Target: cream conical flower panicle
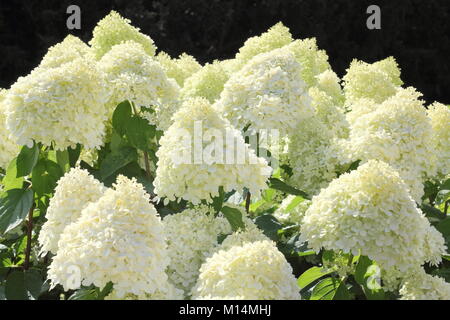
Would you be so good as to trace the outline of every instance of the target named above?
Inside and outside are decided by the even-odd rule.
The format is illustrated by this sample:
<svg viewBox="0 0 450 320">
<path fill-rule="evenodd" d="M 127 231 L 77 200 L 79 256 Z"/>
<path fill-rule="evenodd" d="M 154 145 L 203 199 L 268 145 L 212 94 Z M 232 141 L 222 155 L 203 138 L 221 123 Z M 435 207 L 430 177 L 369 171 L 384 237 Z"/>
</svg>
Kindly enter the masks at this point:
<svg viewBox="0 0 450 320">
<path fill-rule="evenodd" d="M 322 248 L 357 255 L 364 255 L 377 262 L 381 269 L 387 272 L 392 272 L 406 276 L 425 263 L 438 264 L 446 250 L 444 239 L 432 226 L 408 193 L 406 185 L 395 170 L 387 164 L 380 161 L 370 160 L 352 172 L 344 174 L 331 182 L 329 186 L 312 199 L 312 203 L 306 212 L 301 225 L 301 241 L 308 241 L 309 246 L 317 252 Z"/>
<path fill-rule="evenodd" d="M 6 107 L 7 127 L 19 145 L 32 145 L 32 139 L 46 146 L 51 146 L 53 142 L 56 149 L 61 150 L 81 144 L 87 149 L 98 148 L 102 145 L 105 132 L 104 122 L 106 118 L 106 112 L 105 103 L 109 95 L 109 91 L 95 65 L 84 58 L 79 58 L 55 68 L 48 69 L 38 68 L 32 71 L 28 76 L 19 78 L 15 84 L 9 90 L 4 101 Z"/>
<path fill-rule="evenodd" d="M 252 37 L 246 40 L 244 44 L 239 50 L 235 58 L 234 71 L 237 71 L 245 65 L 249 61 L 258 54 L 268 52 L 278 48 L 280 48 L 292 42 L 293 40 L 292 36 L 288 28 L 284 26 L 281 21 L 273 26 L 267 31 L 258 36 Z"/>
<path fill-rule="evenodd" d="M 351 127 L 348 153 L 353 160 L 359 159 L 365 162 L 371 159 L 381 160 L 392 166 L 400 175 L 405 182 L 413 197 L 417 202 L 421 202 L 421 198 L 423 194 L 423 186 L 422 181 L 429 175 L 435 172 L 436 156 L 436 151 L 431 142 L 433 134 L 432 125 L 422 101 L 418 98 L 422 95 L 412 87 L 404 89 L 399 89 L 396 94 L 380 104 L 375 104 L 370 100 L 361 100 L 353 106 L 352 111 L 346 115 Z"/>
<path fill-rule="evenodd" d="M 108 102 L 108 106 L 111 113 L 120 102 L 127 100 L 133 102 L 138 111 L 142 106 L 151 108 L 155 111 L 151 114 L 151 118 L 147 117 L 151 123 L 158 126 L 161 130 L 165 130 L 170 124 L 170 120 L 178 105 L 177 101 L 179 93 L 179 87 L 174 79 L 168 79 L 160 64 L 146 53 L 142 45 L 132 41 L 127 41 L 112 47 L 110 51 L 104 55 L 98 63 L 99 69 L 103 74 L 108 84 L 112 89 L 112 94 Z"/>
<path fill-rule="evenodd" d="M 224 84 L 228 81 L 229 75 L 223 62 L 215 61 L 212 63 L 205 65 L 199 70 L 186 79 L 185 79 L 181 94 L 184 99 L 191 97 L 202 97 L 207 99 L 210 103 L 214 103 L 219 97 L 224 88 Z"/>
<path fill-rule="evenodd" d="M 6 170 L 10 163 L 14 158 L 14 157 L 18 155 L 20 149 L 18 145 L 14 141 L 10 139 L 10 134 L 6 126 L 6 117 L 4 100 L 8 91 L 4 89 L 0 89 L 0 167 Z"/>
<path fill-rule="evenodd" d="M 246 242 L 241 246 L 234 246 L 227 250 L 221 250 L 208 259 L 201 267 L 199 279 L 193 290 L 193 299 L 199 300 L 208 299 L 224 299 L 259 300 L 296 300 L 300 299 L 299 289 L 291 267 L 283 255 L 276 247 L 275 243 L 271 241 L 265 240 L 266 241 Z"/>
<path fill-rule="evenodd" d="M 313 111 L 307 85 L 301 78 L 301 66 L 296 60 L 295 56 L 286 48 L 282 48 L 258 55 L 252 59 L 238 72 L 234 73 L 226 84 L 216 105 L 217 111 L 225 116 L 236 128 L 241 130 L 250 124 L 250 129 L 257 131 L 275 129 L 279 130 L 281 135 L 285 135 L 295 128 L 299 120 L 312 116 Z"/>
<path fill-rule="evenodd" d="M 155 182 L 155 193 L 161 198 L 166 197 L 166 200 L 174 200 L 179 197 L 197 204 L 202 200 L 210 201 L 219 194 L 219 187 L 223 187 L 225 192 L 236 190 L 242 190 L 245 186 L 254 194 L 258 194 L 261 190 L 266 188 L 266 181 L 271 171 L 265 160 L 256 156 L 254 152 L 244 140 L 240 132 L 233 128 L 226 119 L 222 118 L 206 99 L 197 97 L 185 101 L 182 107 L 174 116 L 172 125 L 160 140 L 160 147 L 157 153 L 158 159 Z"/>
<path fill-rule="evenodd" d="M 296 40 L 289 44 L 283 47 L 288 50 L 294 55 L 296 60 L 301 66 L 300 74 L 302 79 L 309 87 L 317 85 L 319 80 L 317 77 L 320 73 L 321 74 L 326 71 L 332 69 L 328 61 L 328 56 L 325 51 L 318 48 L 317 43 L 315 38 L 309 38 L 311 39 Z"/>
<path fill-rule="evenodd" d="M 438 175 L 442 177 L 447 176 L 450 172 L 450 107 L 439 103 L 433 103 L 428 109 L 428 115 L 431 120 L 432 128 L 432 141 L 435 149 L 436 157 L 436 167 Z"/>
<path fill-rule="evenodd" d="M 155 54 L 156 48 L 152 39 L 148 36 L 140 32 L 139 28 L 134 27 L 130 24 L 130 20 L 123 18 L 120 14 L 115 11 L 111 11 L 108 15 L 98 22 L 97 26 L 93 29 L 93 37 L 89 42 L 94 52 L 95 56 L 98 60 L 104 56 L 112 47 L 126 41 L 133 41 L 142 45 L 145 52 L 150 56 L 154 56 Z"/>
<path fill-rule="evenodd" d="M 65 290 L 75 289 L 82 285 L 88 286 L 92 284 L 100 288 L 104 288 L 107 283 L 112 282 L 114 287 L 114 297 L 118 299 L 132 297 L 143 299 L 165 296 L 169 299 L 174 290 L 168 280 L 165 270 L 169 264 L 169 260 L 162 222 L 158 214 L 150 201 L 150 197 L 145 191 L 143 185 L 120 175 L 112 189 L 108 189 L 97 202 L 89 204 L 82 212 L 81 216 L 77 221 L 66 228 L 60 238 L 58 251 L 49 268 L 48 275 L 52 285 L 61 284 Z M 75 269 L 81 282 L 73 281 Z"/>
<path fill-rule="evenodd" d="M 399 291 L 401 300 L 450 300 L 450 283 L 446 282 L 445 279 L 435 276 L 428 274 L 422 268 L 404 281 Z"/>
<path fill-rule="evenodd" d="M 403 83 L 400 77 L 400 70 L 393 56 L 382 60 L 371 64 L 356 60 L 353 60 L 348 69 L 346 74 L 343 78 L 344 84 L 344 89 L 346 100 L 346 104 L 351 108 L 352 104 L 363 98 L 372 100 L 377 103 L 381 103 L 388 98 L 394 95 L 398 89 Z"/>
<path fill-rule="evenodd" d="M 335 178 L 341 166 L 341 149 L 337 139 L 329 128 L 325 124 L 321 122 L 319 117 L 316 115 L 308 119 L 301 120 L 295 130 L 291 133 L 289 137 L 287 157 L 290 165 L 293 170 L 293 174 L 289 179 L 289 183 L 312 195 L 317 193 L 322 188 L 327 186 L 329 182 Z"/>
<path fill-rule="evenodd" d="M 67 226 L 77 221 L 80 216 L 83 209 L 87 207 L 90 203 L 95 202 L 103 195 L 106 190 L 103 184 L 90 175 L 88 171 L 80 168 L 73 168 L 58 181 L 53 198 L 51 200 L 45 216 L 46 220 L 39 234 L 39 243 L 41 247 L 41 252 L 46 253 L 51 252 L 55 255 L 58 251 L 58 242 L 62 233 Z"/>
<path fill-rule="evenodd" d="M 172 59 L 166 52 L 161 52 L 156 56 L 156 60 L 160 63 L 166 74 L 170 78 L 175 79 L 180 87 L 183 87 L 185 80 L 201 69 L 202 67 L 195 58 L 185 53 L 181 54 L 178 58 Z"/>
<path fill-rule="evenodd" d="M 190 291 L 196 282 L 199 274 L 199 269 L 209 255 L 212 254 L 214 248 L 218 246 L 218 239 L 221 234 L 225 235 L 231 233 L 231 228 L 229 222 L 222 216 L 214 216 L 215 212 L 210 206 L 200 205 L 191 209 L 187 209 L 179 213 L 167 216 L 163 219 L 164 231 L 167 237 L 169 255 L 171 262 L 167 270 L 170 279 L 176 286 L 184 291 L 186 296 L 190 295 Z"/>
<path fill-rule="evenodd" d="M 40 64 L 39 63 L 39 68 L 44 68 L 46 69 L 59 67 L 64 64 L 75 60 L 79 58 L 89 59 L 93 60 L 94 59 L 92 51 L 90 47 L 77 37 L 70 35 L 68 35 L 63 41 L 49 48 L 47 54 L 43 58 Z"/>
</svg>

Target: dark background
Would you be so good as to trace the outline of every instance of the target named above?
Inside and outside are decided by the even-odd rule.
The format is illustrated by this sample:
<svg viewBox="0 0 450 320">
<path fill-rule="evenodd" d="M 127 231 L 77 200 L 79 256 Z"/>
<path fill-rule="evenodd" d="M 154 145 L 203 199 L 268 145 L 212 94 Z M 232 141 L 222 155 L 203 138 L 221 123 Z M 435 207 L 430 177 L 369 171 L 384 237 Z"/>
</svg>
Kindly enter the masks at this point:
<svg viewBox="0 0 450 320">
<path fill-rule="evenodd" d="M 89 42 L 92 32 L 96 23 L 113 9 L 132 20 L 133 25 L 138 26 L 155 41 L 158 48 L 174 56 L 186 51 L 203 63 L 217 59 L 231 58 L 247 38 L 262 33 L 278 21 L 282 21 L 291 31 L 295 38 L 316 37 L 320 48 L 325 49 L 329 55 L 331 64 L 340 77 L 354 57 L 370 62 L 394 55 L 402 69 L 402 78 L 406 84 L 417 87 L 429 102 L 436 100 L 450 104 L 450 71 L 448 59 L 450 55 L 450 0 L 398 0 L 394 1 L 334 0 L 266 0 L 260 1 L 232 0 L 228 1 L 206 0 L 177 1 L 171 0 L 152 1 L 136 0 L 88 0 L 84 1 L 70 0 L 0 0 L 0 87 L 8 88 L 18 76 L 25 75 L 36 66 L 49 47 L 61 41 L 69 32 Z M 366 25 L 366 9 L 371 3 L 381 6 L 382 30 L 367 30 Z M 66 9 L 71 3 L 81 6 L 81 31 L 69 31 L 66 27 Z"/>
</svg>

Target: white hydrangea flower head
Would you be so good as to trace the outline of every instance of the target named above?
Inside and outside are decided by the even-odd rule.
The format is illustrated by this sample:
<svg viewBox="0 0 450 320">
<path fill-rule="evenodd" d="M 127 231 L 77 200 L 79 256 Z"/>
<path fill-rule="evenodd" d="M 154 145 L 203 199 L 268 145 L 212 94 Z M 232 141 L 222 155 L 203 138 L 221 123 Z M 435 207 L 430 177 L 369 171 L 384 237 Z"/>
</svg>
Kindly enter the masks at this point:
<svg viewBox="0 0 450 320">
<path fill-rule="evenodd" d="M 288 28 L 284 26 L 281 21 L 273 26 L 267 31 L 258 36 L 252 37 L 246 40 L 244 44 L 236 55 L 235 62 L 234 71 L 237 71 L 245 65 L 249 61 L 258 54 L 268 52 L 278 48 L 280 48 L 292 42 L 293 40 L 292 36 Z"/>
<path fill-rule="evenodd" d="M 296 40 L 284 47 L 294 54 L 296 59 L 301 66 L 301 70 L 300 71 L 302 80 L 307 83 L 308 86 L 316 86 L 318 83 L 317 75 L 321 74 L 327 70 L 332 69 L 328 61 L 328 56 L 324 50 L 319 50 L 315 37 L 310 39 Z"/>
<path fill-rule="evenodd" d="M 170 280 L 188 296 L 198 277 L 200 268 L 207 258 L 218 245 L 218 237 L 223 234 L 227 234 L 231 233 L 231 228 L 229 223 L 224 217 L 220 216 L 215 217 L 214 211 L 210 206 L 200 205 L 191 209 L 187 209 L 179 213 L 164 217 L 163 222 L 165 232 L 167 239 L 169 256 L 171 262 L 167 270 Z"/>
<path fill-rule="evenodd" d="M 247 242 L 240 246 L 234 246 L 227 250 L 222 250 L 216 253 L 205 262 L 201 267 L 199 279 L 193 290 L 193 299 L 199 300 L 208 299 L 228 299 L 231 297 L 244 300 L 296 300 L 300 299 L 299 289 L 291 267 L 283 255 L 276 247 L 275 242 L 267 241 Z"/>
<path fill-rule="evenodd" d="M 70 35 L 68 35 L 63 41 L 49 48 L 47 54 L 43 58 L 40 64 L 39 63 L 39 68 L 56 68 L 66 63 L 71 62 L 77 59 L 82 58 L 89 59 L 93 59 L 92 51 L 90 47 L 77 37 Z"/>
<path fill-rule="evenodd" d="M 58 249 L 58 242 L 62 233 L 67 226 L 77 221 L 81 215 L 82 210 L 87 207 L 90 203 L 98 201 L 106 190 L 105 186 L 100 182 L 90 175 L 88 171 L 80 168 L 73 168 L 68 172 L 58 181 L 53 198 L 51 199 L 45 216 L 46 220 L 39 234 L 38 240 L 43 254 L 50 252 L 57 255 Z"/>
<path fill-rule="evenodd" d="M 400 70 L 397 63 L 393 57 L 389 57 L 385 59 L 371 64 L 356 60 L 353 60 L 348 69 L 346 74 L 343 78 L 346 104 L 351 107 L 351 105 L 361 98 L 372 99 L 374 102 L 379 103 L 394 95 L 398 89 L 403 83 L 400 77 Z"/>
<path fill-rule="evenodd" d="M 439 176 L 447 176 L 450 172 L 450 107 L 440 103 L 433 103 L 428 109 L 428 115 L 431 120 L 432 128 L 433 132 L 432 136 L 432 140 L 436 153 L 437 158 L 436 160 L 437 172 Z"/>
<path fill-rule="evenodd" d="M 8 91 L 4 89 L 0 89 L 0 167 L 6 170 L 10 163 L 18 154 L 20 150 L 19 146 L 10 138 L 10 133 L 6 127 L 6 118 L 4 100 Z"/>
<path fill-rule="evenodd" d="M 33 140 L 47 146 L 51 146 L 53 142 L 56 149 L 61 150 L 81 144 L 88 149 L 98 148 L 102 145 L 105 132 L 105 127 L 104 123 L 107 117 L 105 105 L 109 95 L 108 87 L 94 64 L 83 58 L 79 58 L 55 68 L 47 69 L 38 68 L 34 70 L 26 77 L 20 77 L 10 89 L 4 101 L 6 107 L 7 127 L 13 137 L 18 144 L 31 146 Z"/>
<path fill-rule="evenodd" d="M 293 130 L 300 119 L 308 118 L 313 114 L 313 110 L 308 92 L 307 84 L 300 78 L 301 66 L 289 50 L 282 48 L 258 55 L 252 59 L 238 72 L 234 73 L 226 84 L 224 89 L 216 106 L 218 112 L 224 115 L 236 128 L 241 130 L 251 123 L 250 129 L 257 131 L 259 130 L 276 129 L 280 130 L 280 135 L 284 135 Z"/>
<path fill-rule="evenodd" d="M 93 37 L 89 43 L 91 46 L 97 60 L 103 57 L 112 47 L 125 41 L 133 41 L 141 44 L 145 52 L 150 56 L 155 56 L 156 48 L 152 39 L 148 36 L 140 32 L 139 28 L 133 27 L 130 23 L 131 21 L 120 16 L 120 14 L 112 10 L 108 15 L 98 22 L 97 26 L 93 29 Z"/>
<path fill-rule="evenodd" d="M 211 103 L 218 99 L 223 89 L 225 84 L 229 78 L 228 72 L 224 69 L 224 65 L 219 61 L 215 61 L 212 63 L 207 63 L 199 70 L 186 79 L 183 87 L 181 91 L 181 94 L 184 99 L 191 97 L 202 97 L 207 99 Z"/>
<path fill-rule="evenodd" d="M 301 196 L 289 195 L 282 201 L 280 205 L 274 213 L 274 217 L 279 221 L 283 223 L 287 223 L 300 224 L 306 211 L 311 204 L 311 200 L 304 199 Z"/>
<path fill-rule="evenodd" d="M 156 60 L 160 63 L 166 74 L 170 78 L 175 79 L 180 87 L 183 87 L 185 80 L 198 71 L 202 68 L 195 58 L 185 53 L 181 54 L 178 58 L 172 59 L 166 52 L 161 52 L 156 56 Z"/>
<path fill-rule="evenodd" d="M 450 300 L 450 283 L 447 283 L 444 279 L 437 276 L 430 275 L 425 273 L 426 272 L 422 269 L 415 273 L 410 277 L 406 278 L 399 292 L 401 296 L 400 300 Z"/>
<path fill-rule="evenodd" d="M 332 131 L 325 125 L 320 120 L 316 115 L 308 119 L 301 121 L 295 131 L 290 135 L 289 140 L 287 157 L 293 172 L 292 176 L 288 179 L 290 183 L 311 195 L 316 193 L 322 188 L 327 186 L 329 182 L 337 176 L 342 160 L 340 146 Z"/>
<path fill-rule="evenodd" d="M 438 263 L 446 250 L 443 237 L 436 232 L 409 194 L 405 184 L 397 172 L 386 163 L 375 160 L 370 160 L 353 171 L 342 175 L 331 182 L 327 188 L 322 190 L 317 196 L 313 197 L 311 205 L 306 212 L 301 225 L 301 241 L 308 241 L 309 246 L 317 252 L 322 248 L 339 252 L 364 255 L 377 262 L 382 270 L 390 270 L 407 275 L 426 262 Z"/>
<path fill-rule="evenodd" d="M 330 69 L 328 69 L 321 73 L 316 76 L 317 82 L 316 86 L 319 90 L 324 92 L 332 98 L 333 103 L 337 106 L 344 112 L 343 106 L 345 101 L 345 96 L 343 92 L 342 88 L 340 84 L 341 81 L 337 74 Z"/>
<path fill-rule="evenodd" d="M 197 97 L 186 100 L 181 108 L 173 117 L 174 122 L 160 140 L 160 147 L 157 153 L 158 159 L 155 182 L 154 180 L 155 192 L 160 198 L 166 197 L 166 201 L 173 201 L 177 198 L 182 198 L 195 204 L 199 204 L 203 199 L 210 203 L 213 197 L 219 196 L 219 187 L 223 187 L 224 191 L 241 190 L 246 186 L 251 193 L 256 195 L 266 188 L 266 181 L 271 172 L 266 160 L 258 157 L 245 141 L 240 132 L 232 127 L 227 120 L 222 118 L 206 99 Z M 210 143 L 214 136 L 215 142 Z M 208 142 L 208 135 L 212 138 Z"/>
<path fill-rule="evenodd" d="M 48 270 L 48 277 L 52 285 L 61 284 L 65 290 L 76 289 L 81 285 L 88 286 L 92 284 L 103 289 L 109 282 L 113 283 L 116 298 L 121 299 L 130 295 L 151 298 L 155 295 L 159 298 L 162 294 L 170 296 L 173 291 L 167 277 L 165 270 L 169 264 L 169 260 L 162 222 L 158 214 L 150 201 L 150 197 L 145 191 L 142 185 L 123 176 L 119 176 L 112 188 L 107 190 L 97 202 L 89 204 L 82 212 L 81 217 L 74 223 L 66 227 L 60 238 L 58 253 L 54 258 Z M 71 278 L 74 267 L 79 271 L 81 283 L 72 282 Z"/>
<path fill-rule="evenodd" d="M 346 118 L 345 114 L 339 106 L 335 104 L 332 97 L 327 94 L 316 87 L 311 87 L 309 92 L 314 110 L 316 115 L 319 119 L 327 128 L 331 132 L 334 137 L 339 138 L 348 138 L 350 129 L 350 126 Z"/>
<path fill-rule="evenodd" d="M 109 100 L 108 105 L 111 113 L 119 103 L 127 100 L 133 103 L 138 111 L 143 106 L 153 108 L 155 112 L 152 115 L 151 123 L 156 125 L 162 130 L 166 129 L 170 124 L 170 119 L 178 106 L 177 101 L 179 93 L 179 87 L 175 80 L 167 78 L 166 74 L 160 64 L 146 53 L 142 45 L 132 41 L 127 41 L 120 44 L 113 46 L 109 52 L 104 55 L 98 63 L 99 69 L 104 75 L 107 82 L 113 92 Z"/>
<path fill-rule="evenodd" d="M 423 187 L 422 182 L 428 174 L 435 172 L 435 163 L 436 151 L 431 143 L 433 134 L 431 122 L 423 105 L 423 101 L 419 99 L 421 95 L 412 87 L 404 89 L 399 89 L 396 94 L 380 104 L 375 105 L 367 100 L 354 104 L 352 111 L 347 115 L 351 128 L 349 143 L 349 152 L 354 160 L 360 159 L 364 162 L 370 159 L 376 159 L 381 160 L 389 164 L 398 171 L 400 175 L 407 185 L 414 199 L 419 203 L 423 193 Z M 357 116 L 353 115 L 355 111 Z"/>
</svg>

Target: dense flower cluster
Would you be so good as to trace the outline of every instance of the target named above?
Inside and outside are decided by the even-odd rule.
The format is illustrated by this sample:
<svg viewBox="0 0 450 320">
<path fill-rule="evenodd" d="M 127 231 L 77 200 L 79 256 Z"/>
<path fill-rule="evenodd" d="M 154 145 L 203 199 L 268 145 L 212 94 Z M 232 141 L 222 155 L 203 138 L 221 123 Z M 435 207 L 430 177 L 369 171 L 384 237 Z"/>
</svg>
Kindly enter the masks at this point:
<svg viewBox="0 0 450 320">
<path fill-rule="evenodd" d="M 370 159 L 376 159 L 384 161 L 397 170 L 407 185 L 414 199 L 419 203 L 423 192 L 423 180 L 428 174 L 432 175 L 435 170 L 435 152 L 432 142 L 432 125 L 421 100 L 418 98 L 422 95 L 412 88 L 398 90 L 396 94 L 380 104 L 374 104 L 368 100 L 361 100 L 353 106 L 352 112 L 347 117 L 351 126 L 349 145 L 347 154 L 354 160 L 360 159 L 364 162 Z"/>
<path fill-rule="evenodd" d="M 119 176 L 113 189 L 108 189 L 98 201 L 90 204 L 83 210 L 80 218 L 74 223 L 66 227 L 60 238 L 58 253 L 53 259 L 48 271 L 48 277 L 51 281 L 52 285 L 61 284 L 65 290 L 75 289 L 82 285 L 87 286 L 91 284 L 102 288 L 111 281 L 114 286 L 114 297 L 122 298 L 132 295 L 141 298 L 148 298 L 159 297 L 163 294 L 166 298 L 171 299 L 170 294 L 175 292 L 168 280 L 165 270 L 169 264 L 169 260 L 162 222 L 144 189 L 140 184 L 123 176 Z M 74 282 L 72 276 L 73 268 L 77 269 L 81 283 Z"/>
<path fill-rule="evenodd" d="M 303 120 L 289 138 L 288 149 L 288 156 L 289 162 L 293 170 L 293 174 L 289 179 L 290 183 L 311 194 L 315 194 L 322 188 L 327 186 L 329 182 L 337 176 L 337 171 L 341 164 L 340 150 L 339 145 L 332 133 L 325 124 L 323 124 L 317 116 Z"/>
<path fill-rule="evenodd" d="M 201 267 L 199 279 L 193 290 L 193 298 L 201 300 L 206 299 L 228 299 L 232 298 L 236 299 L 253 300 L 293 300 L 300 299 L 299 289 L 297 285 L 296 280 L 292 273 L 292 268 L 286 260 L 282 253 L 276 248 L 275 243 L 267 241 L 247 242 L 240 246 L 234 246 L 227 250 L 221 250 L 208 259 Z"/>
<path fill-rule="evenodd" d="M 207 64 L 200 69 L 185 80 L 181 93 L 184 98 L 195 97 L 201 97 L 205 98 L 212 103 L 218 98 L 224 87 L 224 85 L 229 78 L 225 66 L 220 62 L 216 61 L 210 64 Z"/>
<path fill-rule="evenodd" d="M 177 106 L 177 100 L 179 93 L 179 87 L 175 80 L 167 78 L 166 74 L 160 64 L 146 53 L 142 45 L 132 41 L 127 41 L 114 46 L 101 59 L 98 64 L 101 71 L 113 92 L 109 100 L 108 104 L 112 110 L 121 102 L 127 100 L 133 103 L 138 110 L 143 106 L 150 107 L 154 110 L 150 123 L 157 125 L 162 130 L 166 129 L 170 124 L 170 120 Z"/>
<path fill-rule="evenodd" d="M 246 41 L 234 58 L 202 64 L 186 53 L 173 58 L 161 50 L 158 54 L 152 39 L 114 11 L 96 25 L 89 45 L 71 35 L 49 49 L 37 67 L 6 90 L 0 89 L 0 179 L 2 228 L 11 228 L 0 235 L 2 259 L 26 268 L 48 268 L 47 280 L 53 293 L 67 295 L 72 289 L 89 298 L 111 286 L 106 299 L 301 299 L 294 271 L 313 264 L 306 272 L 327 271 L 326 278 L 341 281 L 338 289 L 311 283 L 310 299 L 317 299 L 326 289 L 348 298 L 373 298 L 360 279 L 381 281 L 382 289 L 401 299 L 450 299 L 450 284 L 435 275 L 444 275 L 446 265 L 437 268 L 443 258 L 448 259 L 447 194 L 450 163 L 450 108 L 437 102 L 426 108 L 419 92 L 412 87 L 404 88 L 397 62 L 391 57 L 371 64 L 354 59 L 342 80 L 331 68 L 326 51 L 320 50 L 315 39 L 296 40 L 281 22 L 264 33 Z M 17 259 L 17 250 L 23 247 L 25 238 L 39 243 L 24 250 L 25 259 Z M 48 161 L 67 172 L 57 183 Z M 123 101 L 130 101 L 132 111 L 121 120 Z M 53 194 L 38 192 L 41 186 L 56 186 Z M 22 145 L 39 147 L 31 152 L 25 148 L 13 162 Z M 28 222 L 19 211 L 34 213 Z M 8 287 L 10 279 L 0 280 L 0 288 Z M 25 231 L 33 231 L 33 237 L 26 237 Z"/>
<path fill-rule="evenodd" d="M 184 53 L 180 55 L 177 59 L 172 59 L 168 54 L 164 52 L 160 52 L 156 57 L 157 61 L 160 63 L 166 74 L 170 78 L 175 79 L 180 87 L 183 87 L 185 80 L 198 71 L 202 68 L 195 58 L 189 55 Z"/>
<path fill-rule="evenodd" d="M 434 103 L 429 107 L 428 114 L 431 120 L 432 130 L 432 144 L 434 149 L 437 156 L 436 163 L 437 168 L 437 173 L 441 176 L 447 175 L 450 171 L 450 128 L 449 130 L 450 122 L 450 107 L 444 105 L 439 103 Z"/>
<path fill-rule="evenodd" d="M 370 64 L 354 59 L 343 78 L 344 82 L 344 89 L 346 101 L 346 104 L 351 105 L 361 98 L 372 99 L 374 102 L 379 103 L 394 95 L 398 89 L 403 83 L 400 77 L 400 70 L 394 58 L 390 57 L 383 60 Z"/>
<path fill-rule="evenodd" d="M 11 161 L 17 154 L 19 150 L 18 146 L 15 142 L 10 139 L 10 134 L 6 127 L 6 118 L 4 100 L 6 96 L 7 91 L 3 89 L 0 89 L 0 168 L 6 169 Z"/>
<path fill-rule="evenodd" d="M 437 276 L 433 276 L 425 273 L 425 272 L 422 268 L 405 280 L 399 292 L 402 300 L 450 300 L 450 283 L 447 283 L 444 279 Z"/>
<path fill-rule="evenodd" d="M 113 11 L 100 21 L 98 23 L 93 32 L 93 37 L 89 43 L 91 46 L 96 58 L 99 59 L 110 50 L 113 46 L 129 40 L 139 43 L 143 46 L 144 51 L 151 56 L 155 55 L 156 48 L 152 39 L 146 35 L 140 32 L 138 28 L 132 26 L 129 20 L 121 17 L 117 12 Z"/>
<path fill-rule="evenodd" d="M 249 61 L 258 54 L 268 52 L 278 48 L 280 48 L 292 42 L 293 40 L 292 36 L 288 28 L 281 23 L 277 23 L 266 32 L 258 36 L 252 37 L 246 40 L 244 44 L 236 55 L 235 61 L 233 69 L 237 71 Z"/>
<path fill-rule="evenodd" d="M 215 217 L 214 212 L 211 207 L 201 205 L 191 209 L 187 209 L 180 213 L 166 216 L 163 220 L 164 229 L 167 239 L 168 247 L 168 251 L 171 262 L 167 270 L 170 279 L 178 288 L 183 289 L 187 296 L 197 280 L 200 267 L 218 244 L 218 239 L 220 235 L 225 235 L 231 232 L 231 227 L 227 220 L 221 216 Z"/>
<path fill-rule="evenodd" d="M 361 254 L 367 256 L 378 263 L 383 270 L 393 269 L 405 274 L 428 261 L 434 264 L 438 263 L 446 249 L 443 237 L 430 224 L 408 193 L 405 185 L 396 171 L 386 164 L 379 161 L 371 160 L 356 170 L 343 175 L 331 182 L 327 188 L 321 191 L 319 195 L 313 197 L 312 204 L 306 212 L 301 227 L 301 234 L 302 240 L 307 241 L 310 247 L 317 251 L 323 248 L 357 255 Z"/>
<path fill-rule="evenodd" d="M 249 125 L 252 130 L 269 129 L 278 129 L 283 136 L 295 128 L 299 119 L 309 118 L 313 112 L 307 86 L 300 76 L 302 67 L 296 60 L 295 56 L 286 47 L 257 55 L 253 58 L 238 72 L 234 73 L 226 84 L 224 89 L 216 106 L 217 110 L 227 118 L 237 128 L 241 130 Z"/>
<path fill-rule="evenodd" d="M 311 39 L 297 40 L 284 47 L 294 54 L 296 60 L 300 64 L 301 68 L 300 72 L 302 80 L 309 86 L 313 86 L 317 85 L 318 80 L 317 76 L 322 73 L 331 68 L 328 62 L 328 56 L 324 50 L 319 50 L 317 46 L 316 39 L 312 38 Z"/>
<path fill-rule="evenodd" d="M 169 200 L 174 200 L 179 197 L 197 204 L 202 200 L 210 201 L 219 194 L 219 187 L 223 186 L 225 193 L 234 190 L 242 190 L 245 186 L 254 194 L 258 194 L 261 190 L 266 188 L 266 181 L 271 171 L 265 160 L 257 157 L 252 149 L 246 144 L 240 132 L 233 128 L 226 119 L 222 118 L 212 107 L 206 99 L 199 97 L 186 100 L 180 110 L 174 115 L 173 124 L 164 134 L 160 141 L 160 147 L 157 153 L 158 159 L 155 182 L 155 193 L 160 197 L 165 197 Z M 197 137 L 202 133 L 195 133 L 195 127 L 201 124 L 205 137 L 207 130 L 216 136 L 215 151 L 207 153 L 211 144 L 204 136 Z M 231 136 L 234 147 L 228 146 L 227 136 Z M 233 154 L 233 161 L 227 161 L 230 149 Z M 237 160 L 243 155 L 244 157 L 242 163 Z M 199 139 L 198 145 L 194 142 Z M 212 153 L 214 156 L 206 157 Z"/>
<path fill-rule="evenodd" d="M 93 59 L 92 52 L 91 48 L 80 39 L 72 35 L 68 35 L 62 42 L 55 45 L 49 48 L 46 54 L 39 65 L 39 68 L 45 68 L 47 69 L 60 67 L 62 65 L 80 58 Z"/>
<path fill-rule="evenodd" d="M 90 175 L 86 170 L 78 168 L 73 168 L 59 180 L 53 197 L 50 201 L 46 214 L 46 221 L 42 227 L 39 236 L 39 241 L 43 255 L 50 251 L 55 255 L 58 251 L 58 242 L 61 235 L 66 227 L 78 220 L 81 215 L 82 210 L 87 207 L 91 202 L 97 202 L 106 190 L 103 184 Z"/>
<path fill-rule="evenodd" d="M 6 108 L 7 122 L 7 127 L 19 145 L 32 145 L 32 141 L 40 142 L 44 145 L 51 146 L 53 142 L 56 148 L 61 150 L 81 144 L 88 148 L 97 148 L 102 145 L 105 132 L 104 122 L 106 118 L 106 112 L 105 103 L 108 97 L 108 87 L 95 66 L 84 59 L 79 58 L 60 66 L 49 69 L 36 69 L 26 77 L 21 77 L 9 90 L 3 103 Z"/>
</svg>

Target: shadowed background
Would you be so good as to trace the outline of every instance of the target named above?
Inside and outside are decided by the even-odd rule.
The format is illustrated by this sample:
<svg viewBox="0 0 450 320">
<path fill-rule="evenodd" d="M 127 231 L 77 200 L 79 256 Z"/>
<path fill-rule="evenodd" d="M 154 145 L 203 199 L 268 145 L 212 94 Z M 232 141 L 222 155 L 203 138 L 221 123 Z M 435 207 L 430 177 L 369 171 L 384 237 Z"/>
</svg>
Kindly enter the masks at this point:
<svg viewBox="0 0 450 320">
<path fill-rule="evenodd" d="M 232 58 L 243 43 L 248 37 L 260 34 L 280 20 L 288 27 L 295 38 L 316 37 L 320 48 L 327 51 L 333 68 L 341 77 L 353 58 L 371 62 L 394 55 L 402 70 L 402 78 L 405 84 L 418 88 L 428 102 L 438 101 L 450 104 L 450 69 L 448 59 L 450 55 L 450 0 L 399 0 L 395 1 L 335 0 L 264 0 L 260 1 L 232 0 L 227 1 L 205 0 L 178 1 L 172 0 L 151 1 L 137 0 L 97 0 L 93 1 L 59 0 L 0 0 L 0 87 L 8 88 L 20 76 L 28 74 L 38 63 L 49 47 L 63 40 L 68 33 L 78 36 L 86 42 L 90 40 L 95 24 L 113 9 L 131 20 L 133 25 L 139 27 L 154 40 L 158 48 L 176 57 L 183 52 L 193 55 L 202 63 L 217 59 Z M 371 3 L 381 6 L 382 30 L 367 30 L 366 25 L 366 9 Z M 66 27 L 66 8 L 72 4 L 80 5 L 82 29 L 70 31 Z"/>
</svg>

